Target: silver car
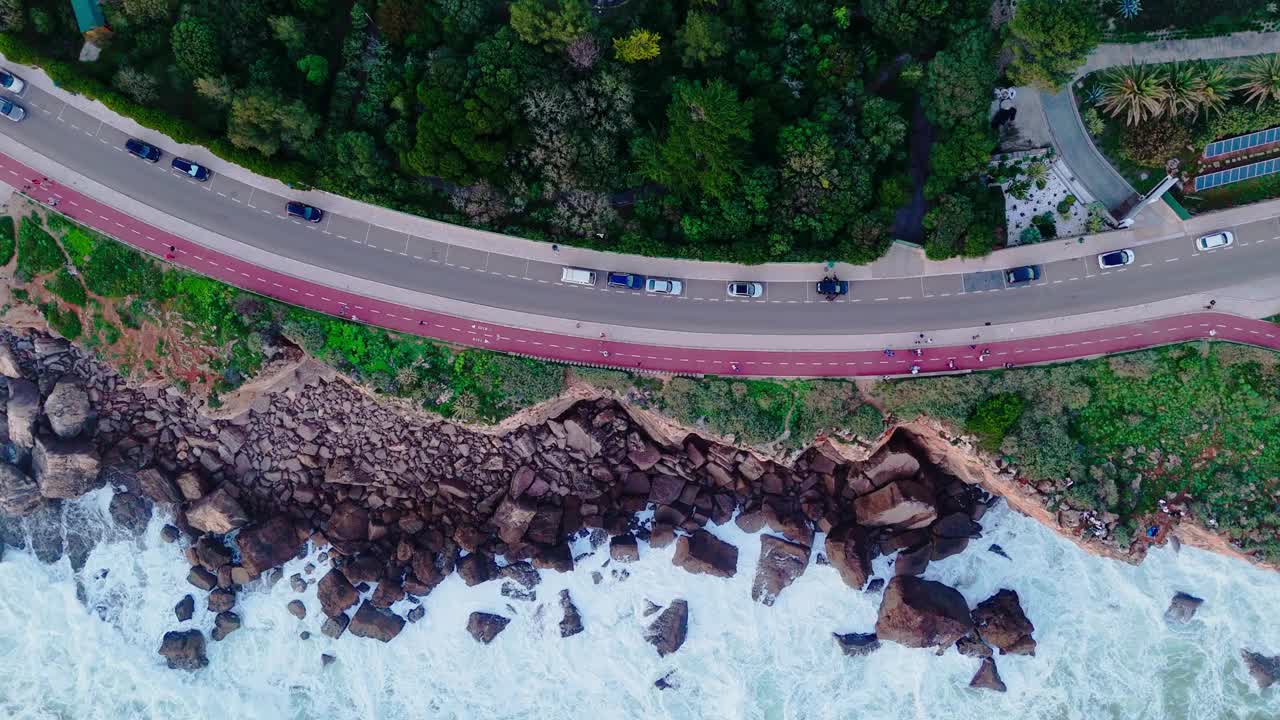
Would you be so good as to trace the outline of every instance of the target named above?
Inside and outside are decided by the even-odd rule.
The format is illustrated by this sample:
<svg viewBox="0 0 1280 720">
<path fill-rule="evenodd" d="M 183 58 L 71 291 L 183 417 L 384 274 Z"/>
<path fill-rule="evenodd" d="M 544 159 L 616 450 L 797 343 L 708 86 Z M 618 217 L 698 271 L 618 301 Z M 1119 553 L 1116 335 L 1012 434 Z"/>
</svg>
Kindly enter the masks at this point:
<svg viewBox="0 0 1280 720">
<path fill-rule="evenodd" d="M 681 295 L 683 288 L 682 281 L 668 278 L 655 278 L 651 277 L 647 279 L 645 289 L 649 293 L 672 295 Z"/>
<path fill-rule="evenodd" d="M 1229 231 L 1221 231 L 1213 234 L 1200 237 L 1197 241 L 1197 248 L 1202 251 L 1206 251 L 1228 247 L 1232 245 L 1234 241 L 1233 233 Z"/>
<path fill-rule="evenodd" d="M 758 298 L 762 296 L 764 292 L 764 287 L 762 283 L 745 281 L 728 282 L 727 289 L 728 296 L 738 298 Z"/>
<path fill-rule="evenodd" d="M 6 99 L 0 98 L 0 114 L 11 120 L 16 122 L 24 119 L 26 115 L 26 111 L 20 106 Z"/>
</svg>

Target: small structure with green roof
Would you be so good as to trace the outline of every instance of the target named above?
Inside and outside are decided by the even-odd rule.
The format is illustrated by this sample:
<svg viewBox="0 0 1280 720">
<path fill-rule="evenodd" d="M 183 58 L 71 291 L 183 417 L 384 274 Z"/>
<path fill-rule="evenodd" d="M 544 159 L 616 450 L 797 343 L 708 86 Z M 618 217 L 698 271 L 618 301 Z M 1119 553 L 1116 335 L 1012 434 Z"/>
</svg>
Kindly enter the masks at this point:
<svg viewBox="0 0 1280 720">
<path fill-rule="evenodd" d="M 98 0 L 71 0 L 72 7 L 81 33 L 85 33 L 105 25 L 105 19 Z"/>
</svg>

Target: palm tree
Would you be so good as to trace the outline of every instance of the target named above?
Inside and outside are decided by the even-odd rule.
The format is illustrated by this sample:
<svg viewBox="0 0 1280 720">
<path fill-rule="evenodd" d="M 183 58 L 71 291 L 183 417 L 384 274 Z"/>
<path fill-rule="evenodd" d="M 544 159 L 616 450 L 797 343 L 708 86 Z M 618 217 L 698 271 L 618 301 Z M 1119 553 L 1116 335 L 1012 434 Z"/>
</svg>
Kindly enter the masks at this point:
<svg viewBox="0 0 1280 720">
<path fill-rule="evenodd" d="M 1200 62 L 1198 70 L 1202 84 L 1200 103 L 1206 114 L 1219 114 L 1224 111 L 1234 92 L 1234 78 L 1229 65 L 1225 63 L 1210 63 Z"/>
<path fill-rule="evenodd" d="M 1169 63 L 1165 71 L 1166 96 L 1164 102 L 1164 112 L 1172 117 L 1185 114 L 1194 116 L 1198 114 L 1203 98 L 1205 83 L 1197 65 L 1186 62 Z"/>
<path fill-rule="evenodd" d="M 1099 105 L 1113 117 L 1124 116 L 1127 125 L 1136 125 L 1158 116 L 1163 112 L 1168 92 L 1164 82 L 1163 73 L 1158 69 L 1142 64 L 1114 67 L 1102 77 L 1103 97 Z"/>
<path fill-rule="evenodd" d="M 1280 53 L 1249 58 L 1238 70 L 1238 78 L 1243 83 L 1236 88 L 1243 91 L 1246 101 L 1256 102 L 1259 107 L 1269 102 L 1280 101 Z"/>
</svg>

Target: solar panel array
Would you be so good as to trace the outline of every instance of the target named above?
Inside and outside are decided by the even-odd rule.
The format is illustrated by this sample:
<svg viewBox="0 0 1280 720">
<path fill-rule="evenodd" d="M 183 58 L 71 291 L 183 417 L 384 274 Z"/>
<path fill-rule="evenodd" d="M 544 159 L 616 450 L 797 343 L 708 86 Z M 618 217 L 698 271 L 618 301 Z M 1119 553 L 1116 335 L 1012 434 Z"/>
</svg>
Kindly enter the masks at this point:
<svg viewBox="0 0 1280 720">
<path fill-rule="evenodd" d="M 1195 187 L 1197 191 L 1209 189 L 1227 184 L 1280 172 L 1280 159 L 1274 159 L 1198 176 L 1195 180 Z"/>
<path fill-rule="evenodd" d="M 1204 153 L 1204 157 L 1209 158 L 1244 150 L 1274 142 L 1280 141 L 1280 127 L 1277 127 L 1249 134 L 1210 143 Z"/>
</svg>

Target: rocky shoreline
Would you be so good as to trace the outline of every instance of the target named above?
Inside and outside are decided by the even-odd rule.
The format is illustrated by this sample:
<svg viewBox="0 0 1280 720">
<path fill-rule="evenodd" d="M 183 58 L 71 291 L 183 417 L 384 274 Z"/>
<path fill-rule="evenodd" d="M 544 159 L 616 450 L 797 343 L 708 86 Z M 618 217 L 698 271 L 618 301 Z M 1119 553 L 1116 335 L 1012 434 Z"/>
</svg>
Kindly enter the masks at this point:
<svg viewBox="0 0 1280 720">
<path fill-rule="evenodd" d="M 673 563 L 688 572 L 723 577 L 753 571 L 752 598 L 768 606 L 812 565 L 830 565 L 853 591 L 884 592 L 875 632 L 834 637 L 846 655 L 866 655 L 883 641 L 959 652 L 979 660 L 972 686 L 1003 691 L 993 652 L 1034 655 L 1033 627 L 1012 590 L 1002 590 L 971 610 L 956 590 L 918 577 L 930 563 L 965 551 L 981 534 L 980 520 L 994 499 L 977 484 L 988 477 L 936 448 L 937 439 L 900 426 L 869 447 L 855 450 L 823 442 L 785 465 L 695 436 L 657 438 L 621 404 L 605 399 L 575 402 L 541 423 L 491 435 L 420 415 L 395 411 L 337 377 L 312 376 L 260 399 L 231 417 L 213 418 L 199 412 L 173 388 L 128 387 L 108 369 L 56 337 L 0 335 L 0 375 L 7 390 L 4 463 L 0 463 L 0 540 L 52 561 L 66 554 L 78 570 L 89 547 L 60 531 L 59 503 L 106 484 L 114 490 L 110 511 L 119 526 L 140 533 L 158 504 L 175 518 L 161 536 L 180 546 L 191 565 L 189 581 L 216 617 L 208 637 L 217 642 L 240 628 L 236 595 L 257 583 L 282 581 L 280 565 L 317 547 L 330 567 L 316 584 L 326 633 L 389 641 L 424 614 L 418 602 L 454 572 L 467 586 L 500 581 L 503 595 L 517 602 L 534 600 L 540 571 L 569 572 L 575 567 L 572 539 L 609 554 L 612 573 L 622 576 L 645 549 L 675 545 Z M 665 607 L 653 606 L 646 636 L 660 656 L 677 652 L 688 634 L 689 603 L 677 599 Z M 160 650 L 170 667 L 192 670 L 205 666 L 205 628 L 181 627 L 164 635 Z M 730 522 L 759 537 L 761 552 L 757 568 L 739 568 L 738 549 L 705 529 Z M 487 644 L 507 628 L 509 617 L 475 611 L 466 626 L 477 642 Z M 561 637 L 580 633 L 584 623 L 567 590 L 559 595 Z M 175 597 L 175 623 L 189 625 L 197 596 Z M 871 559 L 893 554 L 892 577 L 871 577 Z M 300 574 L 288 578 L 295 592 L 305 592 L 312 581 Z M 288 610 L 301 618 L 307 607 L 294 600 Z"/>
</svg>

